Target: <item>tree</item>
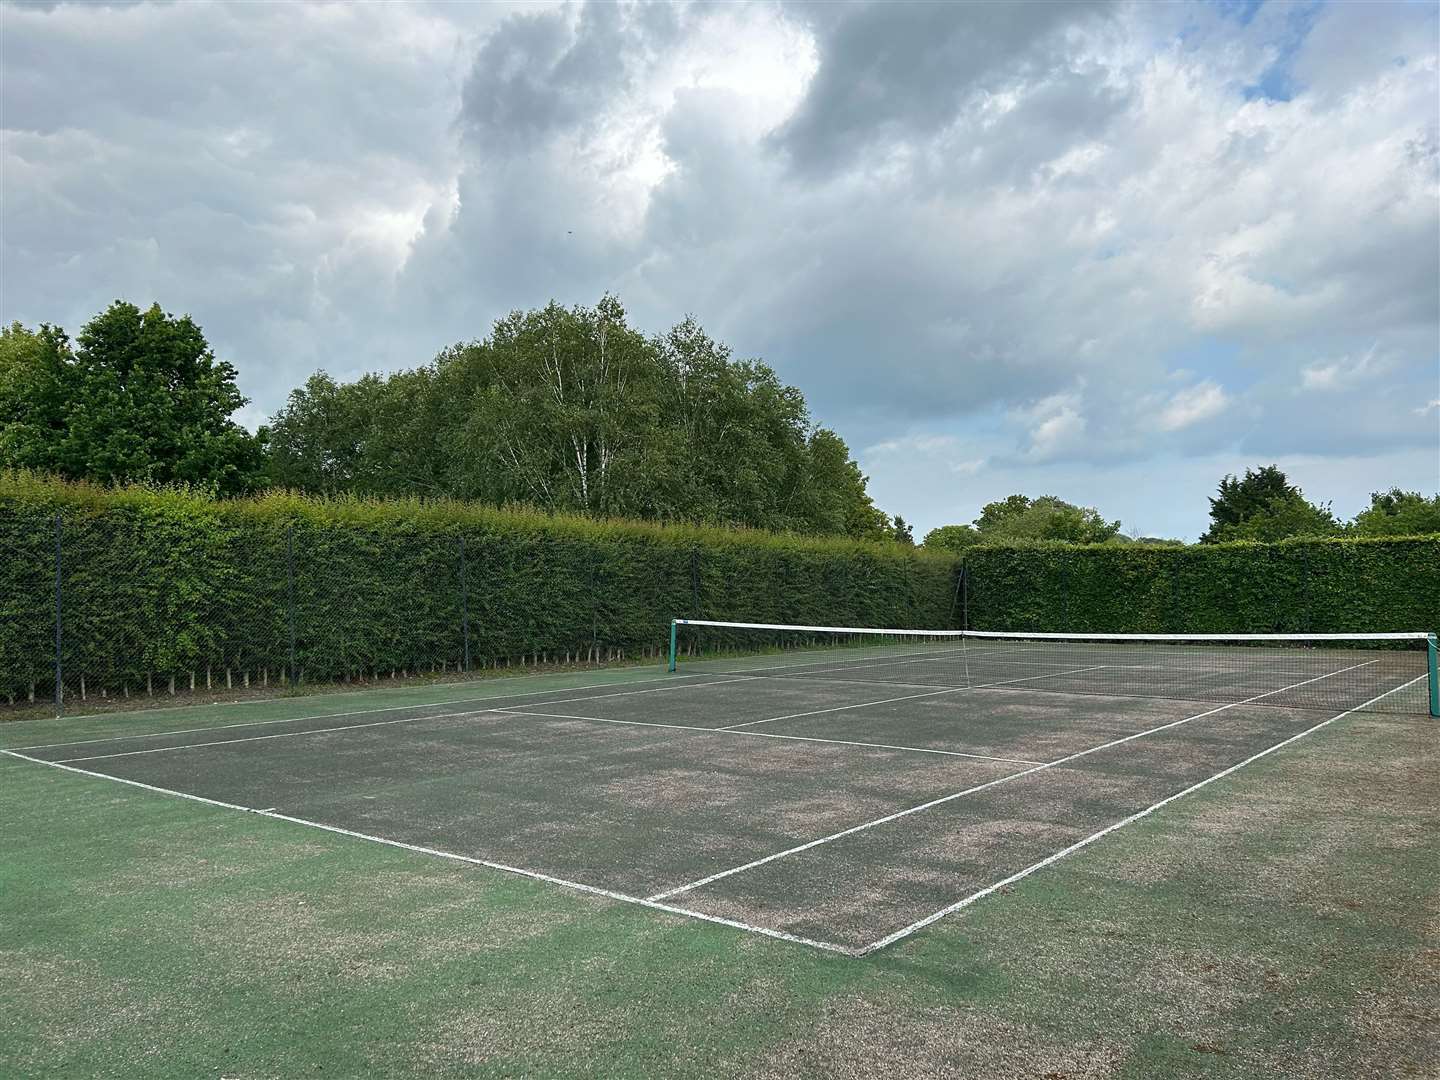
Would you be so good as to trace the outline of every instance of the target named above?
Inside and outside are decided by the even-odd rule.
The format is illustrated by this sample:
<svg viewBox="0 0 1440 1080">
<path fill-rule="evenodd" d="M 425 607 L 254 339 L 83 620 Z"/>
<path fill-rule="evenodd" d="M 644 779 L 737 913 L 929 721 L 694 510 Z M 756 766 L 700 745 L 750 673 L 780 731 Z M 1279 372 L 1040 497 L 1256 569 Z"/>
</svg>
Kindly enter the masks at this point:
<svg viewBox="0 0 1440 1080">
<path fill-rule="evenodd" d="M 1337 534 L 1340 528 L 1328 506 L 1311 504 L 1275 464 L 1247 471 L 1242 479 L 1229 474 L 1220 481 L 1218 496 L 1210 500 L 1211 527 L 1200 539 L 1204 543 L 1238 540 L 1275 541 L 1293 536 L 1322 536 Z"/>
<path fill-rule="evenodd" d="M 1342 529 L 1327 506 L 1313 505 L 1297 491 L 1272 500 L 1237 524 L 1224 526 L 1211 530 L 1217 542 L 1245 540 L 1271 543 L 1294 537 L 1316 537 L 1338 535 Z"/>
<path fill-rule="evenodd" d="M 1227 474 L 1219 484 L 1218 496 L 1209 500 L 1211 524 L 1210 529 L 1201 538 L 1201 542 L 1215 542 L 1223 538 L 1226 530 L 1232 530 L 1267 507 L 1270 503 L 1296 495 L 1298 491 L 1278 467 L 1272 464 L 1255 470 L 1247 469 L 1243 479 Z"/>
<path fill-rule="evenodd" d="M 1080 507 L 1050 494 L 1034 499 L 1017 494 L 985 505 L 975 523 L 980 538 L 986 540 L 1061 540 L 1079 543 L 1102 543 L 1121 539 L 1121 522 L 1105 520 L 1096 509 Z"/>
<path fill-rule="evenodd" d="M 982 536 L 977 529 L 970 525 L 961 524 L 941 526 L 933 529 L 924 536 L 922 543 L 924 547 L 934 549 L 957 552 L 962 552 L 982 540 Z"/>
<path fill-rule="evenodd" d="M 689 316 L 662 336 L 646 337 L 630 326 L 620 301 L 607 295 L 594 308 L 558 306 L 513 313 L 495 322 L 489 337 L 445 349 L 430 365 L 384 377 L 372 375 L 341 385 L 320 372 L 292 394 L 269 428 L 272 480 L 306 490 L 447 496 L 498 505 L 522 503 L 553 511 L 738 525 L 869 539 L 891 539 L 890 520 L 869 500 L 866 478 L 837 433 L 813 424 L 802 395 L 761 362 L 736 360 Z"/>
<path fill-rule="evenodd" d="M 897 514 L 892 521 L 892 536 L 895 541 L 904 545 L 913 546 L 914 542 L 912 526 Z"/>
<path fill-rule="evenodd" d="M 8 464 L 48 468 L 53 446 L 64 438 L 66 397 L 63 381 L 63 358 L 69 355 L 69 343 L 63 331 L 43 324 L 38 331 L 31 331 L 15 321 L 9 328 L 0 329 L 0 460 Z"/>
<path fill-rule="evenodd" d="M 1355 517 L 1351 530 L 1355 536 L 1393 536 L 1431 534 L 1440 533 L 1440 493 L 1429 499 L 1418 492 L 1405 492 L 1398 488 L 1393 488 L 1387 492 L 1372 493 L 1370 506 Z"/>
<path fill-rule="evenodd" d="M 133 304 L 117 301 L 83 327 L 73 348 L 63 331 L 45 324 L 35 333 L 17 325 L 5 332 L 0 361 L 0 453 L 6 463 L 42 469 L 68 477 L 110 481 L 186 482 L 234 495 L 247 489 L 258 479 L 263 457 L 262 443 L 230 418 L 246 401 L 236 386 L 234 367 L 216 359 L 198 326 L 188 317 L 167 316 L 156 304 L 143 313 Z"/>
</svg>

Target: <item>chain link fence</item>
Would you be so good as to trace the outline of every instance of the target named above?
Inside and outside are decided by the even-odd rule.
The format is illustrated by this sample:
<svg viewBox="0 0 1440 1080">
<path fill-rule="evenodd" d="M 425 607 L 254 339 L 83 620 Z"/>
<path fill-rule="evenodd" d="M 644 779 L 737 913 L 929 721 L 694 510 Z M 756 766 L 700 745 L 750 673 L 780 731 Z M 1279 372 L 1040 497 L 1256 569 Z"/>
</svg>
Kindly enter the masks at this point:
<svg viewBox="0 0 1440 1080">
<path fill-rule="evenodd" d="M 306 691 L 322 686 L 363 687 L 416 679 L 464 678 L 513 669 L 664 660 L 670 619 L 677 616 L 788 621 L 929 622 L 944 618 L 954 571 L 951 563 L 844 548 L 784 546 L 747 535 L 707 543 L 668 537 L 663 531 L 529 525 L 472 529 L 393 521 L 374 528 L 353 521 L 293 520 L 231 508 L 208 517 L 149 511 L 144 505 L 97 514 L 60 513 L 14 504 L 0 507 L 0 717 L 81 712 Z"/>
</svg>

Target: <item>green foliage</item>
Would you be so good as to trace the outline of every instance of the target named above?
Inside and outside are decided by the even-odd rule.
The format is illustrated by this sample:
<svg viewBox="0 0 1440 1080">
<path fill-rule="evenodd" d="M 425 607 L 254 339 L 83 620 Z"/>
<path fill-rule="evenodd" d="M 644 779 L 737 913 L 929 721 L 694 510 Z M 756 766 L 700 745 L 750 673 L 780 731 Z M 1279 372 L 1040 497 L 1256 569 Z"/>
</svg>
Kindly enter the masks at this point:
<svg viewBox="0 0 1440 1080">
<path fill-rule="evenodd" d="M 1300 492 L 1296 491 L 1275 497 L 1249 514 L 1239 523 L 1214 526 L 1207 535 L 1212 541 L 1254 541 L 1270 543 L 1297 537 L 1318 537 L 1338 535 L 1342 530 L 1328 506 L 1318 506 L 1307 501 Z"/>
<path fill-rule="evenodd" d="M 216 359 L 198 326 L 187 316 L 175 319 L 154 306 L 143 313 L 135 305 L 117 301 L 82 328 L 74 348 L 63 331 L 44 324 L 34 333 L 16 324 L 0 335 L 0 464 L 48 470 L 70 478 L 117 482 L 182 482 L 232 494 L 249 489 L 262 467 L 262 444 L 229 418 L 246 402 L 236 387 L 234 367 Z"/>
<path fill-rule="evenodd" d="M 801 394 L 761 363 L 736 360 L 689 317 L 660 338 L 646 338 L 628 325 L 621 303 L 609 295 L 593 308 L 549 306 L 500 318 L 487 339 L 453 347 L 423 368 L 341 385 L 321 372 L 295 391 L 267 429 L 274 482 L 313 493 L 447 497 L 499 506 L 522 503 L 552 512 L 734 525 L 875 540 L 888 536 L 888 519 L 871 504 L 861 472 L 838 434 L 813 426 Z"/>
<path fill-rule="evenodd" d="M 25 471 L 0 471 L 0 696 L 49 698 L 53 688 L 55 515 L 61 518 L 66 694 L 110 695 L 158 693 L 204 685 L 275 684 L 291 666 L 291 626 L 299 678 L 312 682 L 456 669 L 469 653 L 472 667 L 654 654 L 657 662 L 673 617 L 860 625 L 948 625 L 953 607 L 955 558 L 887 543 L 565 517 L 440 501 L 314 497 L 282 492 L 225 501 L 179 488 L 98 486 L 66 483 Z"/>
<path fill-rule="evenodd" d="M 1371 506 L 1357 515 L 1351 527 L 1352 534 L 1362 536 L 1407 536 L 1440 533 L 1440 493 L 1429 499 L 1418 492 L 1405 492 L 1397 487 L 1387 492 L 1371 494 Z"/>
<path fill-rule="evenodd" d="M 895 541 L 903 545 L 914 546 L 913 531 L 911 525 L 904 520 L 902 516 L 897 515 L 893 520 L 892 529 L 892 535 Z"/>
<path fill-rule="evenodd" d="M 972 547 L 966 554 L 968 623 L 972 629 L 1032 631 L 1191 633 L 1428 631 L 1440 628 L 1440 535 L 1400 539 L 1294 539 L 1272 544 L 1243 542 L 1182 547 L 1040 543 Z"/>
<path fill-rule="evenodd" d="M 1220 483 L 1217 497 L 1210 499 L 1211 528 L 1200 538 L 1202 543 L 1244 540 L 1274 542 L 1291 537 L 1336 535 L 1341 529 L 1328 506 L 1311 504 L 1278 467 L 1274 464 L 1247 471 L 1242 479 L 1228 474 Z"/>
<path fill-rule="evenodd" d="M 984 539 L 972 525 L 945 525 L 932 530 L 923 537 L 922 545 L 928 549 L 961 552 Z"/>
<path fill-rule="evenodd" d="M 1033 499 L 1017 494 L 984 506 L 974 525 L 985 541 L 1036 540 L 1062 540 L 1077 543 L 1098 543 L 1120 539 L 1121 521 L 1106 521 L 1094 508 L 1082 508 L 1051 495 Z"/>
</svg>

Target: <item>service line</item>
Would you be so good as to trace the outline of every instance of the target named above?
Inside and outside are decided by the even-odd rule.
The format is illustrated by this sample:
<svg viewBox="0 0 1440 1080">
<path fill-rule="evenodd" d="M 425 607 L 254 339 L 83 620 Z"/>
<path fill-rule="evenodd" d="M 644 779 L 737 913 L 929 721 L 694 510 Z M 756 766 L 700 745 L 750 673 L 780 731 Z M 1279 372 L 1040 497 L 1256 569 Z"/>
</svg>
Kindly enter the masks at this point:
<svg viewBox="0 0 1440 1080">
<path fill-rule="evenodd" d="M 1300 686 L 1378 662 L 1371 660 L 1332 672 L 1242 701 L 1219 706 L 1188 717 L 1126 736 L 984 783 L 806 842 L 652 895 L 650 899 L 663 900 L 775 861 L 932 808 L 1044 770 L 1050 769 L 1104 750 L 1164 731 Z"/>
</svg>

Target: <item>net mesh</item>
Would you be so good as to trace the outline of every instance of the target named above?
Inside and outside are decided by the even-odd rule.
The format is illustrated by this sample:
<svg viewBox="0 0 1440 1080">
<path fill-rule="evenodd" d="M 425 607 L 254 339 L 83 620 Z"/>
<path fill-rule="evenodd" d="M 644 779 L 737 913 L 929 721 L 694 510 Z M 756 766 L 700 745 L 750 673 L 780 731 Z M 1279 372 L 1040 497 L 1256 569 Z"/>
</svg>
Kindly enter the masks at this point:
<svg viewBox="0 0 1440 1080">
<path fill-rule="evenodd" d="M 676 658 L 688 671 L 764 678 L 883 684 L 924 689 L 990 689 L 1238 704 L 1242 703 L 1343 712 L 1356 709 L 1422 715 L 1430 710 L 1427 634 L 1285 635 L 1085 635 L 815 627 L 676 620 Z"/>
</svg>

